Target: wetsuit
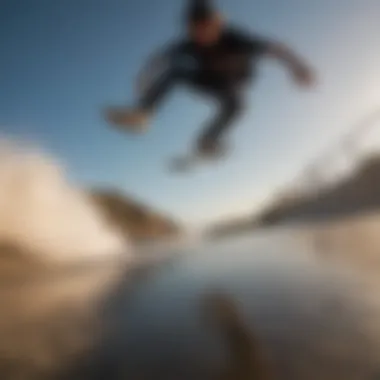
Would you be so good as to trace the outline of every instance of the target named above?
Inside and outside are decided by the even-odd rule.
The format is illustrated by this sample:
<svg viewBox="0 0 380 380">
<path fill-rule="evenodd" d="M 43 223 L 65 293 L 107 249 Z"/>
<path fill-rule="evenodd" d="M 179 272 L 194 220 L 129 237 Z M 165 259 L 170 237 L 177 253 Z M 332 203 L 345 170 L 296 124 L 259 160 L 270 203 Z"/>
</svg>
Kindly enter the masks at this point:
<svg viewBox="0 0 380 380">
<path fill-rule="evenodd" d="M 170 61 L 169 69 L 154 82 L 145 92 L 141 98 L 139 106 L 148 111 L 152 111 L 175 84 L 184 84 L 212 97 L 217 101 L 219 106 L 217 114 L 209 123 L 200 137 L 198 145 L 201 149 L 219 142 L 220 136 L 231 126 L 233 121 L 239 116 L 243 108 L 245 94 L 243 90 L 244 85 L 255 76 L 256 62 L 270 48 L 270 43 L 248 35 L 241 31 L 232 27 L 226 27 L 222 33 L 217 43 L 207 47 L 199 46 L 189 40 L 184 40 L 170 46 L 165 53 L 165 57 Z"/>
</svg>

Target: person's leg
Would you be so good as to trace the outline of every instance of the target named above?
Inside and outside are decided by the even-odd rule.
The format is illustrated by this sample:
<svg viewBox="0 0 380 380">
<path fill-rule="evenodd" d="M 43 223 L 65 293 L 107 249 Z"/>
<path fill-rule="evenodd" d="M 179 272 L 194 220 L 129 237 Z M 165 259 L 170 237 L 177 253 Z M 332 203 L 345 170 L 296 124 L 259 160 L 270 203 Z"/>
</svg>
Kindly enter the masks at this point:
<svg viewBox="0 0 380 380">
<path fill-rule="evenodd" d="M 226 89 L 217 89 L 211 93 L 218 102 L 219 109 L 217 114 L 207 126 L 198 139 L 197 143 L 197 147 L 198 152 L 207 154 L 208 152 L 213 153 L 219 150 L 220 146 L 220 141 L 224 134 L 232 127 L 233 123 L 243 110 L 243 91 L 238 88 L 228 88 Z"/>
<path fill-rule="evenodd" d="M 124 108 L 115 110 L 111 109 L 107 117 L 116 124 L 123 126 L 123 128 L 133 129 L 137 131 L 146 125 L 150 117 L 154 112 L 164 98 L 170 91 L 174 85 L 181 83 L 192 85 L 192 82 L 196 86 L 196 76 L 192 72 L 181 70 L 170 70 L 158 78 L 152 84 L 138 100 L 136 106 L 130 109 L 126 109 Z"/>
<path fill-rule="evenodd" d="M 151 113 L 157 108 L 160 103 L 170 91 L 174 85 L 175 85 L 179 82 L 184 81 L 189 74 L 181 72 L 175 70 L 171 70 L 164 74 L 157 79 L 146 91 L 141 97 L 138 101 L 137 107 L 147 113 Z"/>
</svg>

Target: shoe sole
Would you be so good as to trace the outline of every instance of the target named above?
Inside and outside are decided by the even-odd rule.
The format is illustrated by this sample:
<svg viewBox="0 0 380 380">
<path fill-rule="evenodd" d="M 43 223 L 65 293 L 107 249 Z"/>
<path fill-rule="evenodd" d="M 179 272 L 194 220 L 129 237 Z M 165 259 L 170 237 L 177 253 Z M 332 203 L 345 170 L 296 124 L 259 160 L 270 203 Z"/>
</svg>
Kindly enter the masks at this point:
<svg viewBox="0 0 380 380">
<path fill-rule="evenodd" d="M 104 113 L 105 113 L 105 117 L 107 121 L 120 129 L 129 131 L 137 133 L 141 133 L 145 131 L 145 125 L 142 124 L 140 120 L 135 117 L 128 115 L 123 111 L 120 111 L 112 109 L 106 109 Z"/>
</svg>

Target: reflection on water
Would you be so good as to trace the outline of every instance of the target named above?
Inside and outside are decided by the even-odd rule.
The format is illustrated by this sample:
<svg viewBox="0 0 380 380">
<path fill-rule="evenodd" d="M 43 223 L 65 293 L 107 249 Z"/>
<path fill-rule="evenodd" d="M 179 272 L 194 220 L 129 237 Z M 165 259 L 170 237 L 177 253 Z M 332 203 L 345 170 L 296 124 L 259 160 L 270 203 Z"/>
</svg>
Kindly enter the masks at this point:
<svg viewBox="0 0 380 380">
<path fill-rule="evenodd" d="M 331 265 L 326 261 L 320 261 L 313 253 L 300 249 L 287 232 L 264 233 L 258 238 L 245 238 L 217 244 L 205 243 L 196 249 L 189 247 L 187 252 L 158 270 L 139 290 L 132 299 L 118 298 L 112 319 L 114 331 L 100 356 L 105 368 L 122 355 L 125 373 L 144 379 L 162 378 L 169 379 L 206 379 L 211 372 L 222 367 L 227 355 L 217 335 L 204 324 L 199 307 L 202 297 L 209 292 L 224 292 L 233 296 L 250 327 L 259 338 L 263 348 L 267 351 L 277 379 L 373 379 L 380 368 L 378 357 L 380 346 L 379 333 L 377 325 L 377 311 L 370 301 L 371 293 L 358 278 Z"/>
</svg>

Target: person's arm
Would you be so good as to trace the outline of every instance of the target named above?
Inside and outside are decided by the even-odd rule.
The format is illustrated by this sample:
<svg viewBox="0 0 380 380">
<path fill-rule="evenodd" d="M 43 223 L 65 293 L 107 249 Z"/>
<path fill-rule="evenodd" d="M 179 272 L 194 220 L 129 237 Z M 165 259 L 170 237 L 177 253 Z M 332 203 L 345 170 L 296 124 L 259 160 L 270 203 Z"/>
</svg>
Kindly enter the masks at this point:
<svg viewBox="0 0 380 380">
<path fill-rule="evenodd" d="M 286 65 L 290 70 L 295 80 L 302 86 L 311 86 L 315 80 L 313 71 L 308 64 L 286 45 L 272 41 L 257 35 L 253 35 L 237 28 L 233 27 L 230 32 L 233 37 L 235 42 L 244 50 L 254 55 L 274 58 Z"/>
<path fill-rule="evenodd" d="M 284 44 L 276 43 L 270 43 L 267 48 L 266 52 L 268 56 L 277 59 L 288 67 L 292 73 L 294 78 L 297 83 L 303 86 L 310 86 L 314 84 L 315 80 L 314 72 L 308 64 L 292 50 Z"/>
</svg>

